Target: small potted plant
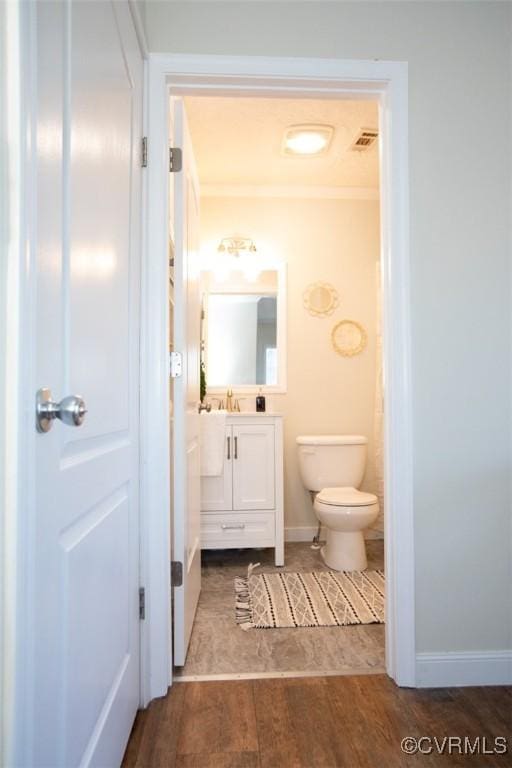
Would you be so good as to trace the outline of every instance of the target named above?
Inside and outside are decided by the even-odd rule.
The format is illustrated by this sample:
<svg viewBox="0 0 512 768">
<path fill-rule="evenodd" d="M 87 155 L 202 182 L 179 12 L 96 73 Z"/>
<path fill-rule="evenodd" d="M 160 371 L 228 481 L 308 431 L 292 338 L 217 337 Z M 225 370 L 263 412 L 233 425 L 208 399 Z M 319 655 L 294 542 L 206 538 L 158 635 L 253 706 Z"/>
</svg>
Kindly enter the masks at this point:
<svg viewBox="0 0 512 768">
<path fill-rule="evenodd" d="M 206 380 L 206 374 L 204 361 L 201 361 L 200 368 L 200 400 L 202 404 L 204 404 L 204 400 L 206 396 L 207 385 Z"/>
</svg>

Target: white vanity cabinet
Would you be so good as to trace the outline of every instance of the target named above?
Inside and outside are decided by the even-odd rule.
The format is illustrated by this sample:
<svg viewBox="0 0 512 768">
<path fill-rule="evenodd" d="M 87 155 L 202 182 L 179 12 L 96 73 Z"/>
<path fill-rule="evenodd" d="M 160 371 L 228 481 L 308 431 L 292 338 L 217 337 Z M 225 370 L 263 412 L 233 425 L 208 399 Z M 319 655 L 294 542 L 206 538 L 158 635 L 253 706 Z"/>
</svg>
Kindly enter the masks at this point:
<svg viewBox="0 0 512 768">
<path fill-rule="evenodd" d="M 216 477 L 202 477 L 201 482 L 201 546 L 205 549 L 256 547 L 275 547 L 275 565 L 284 565 L 283 480 L 283 442 L 282 417 L 273 414 L 259 413 L 238 413 L 228 415 L 226 424 L 223 473 Z"/>
</svg>

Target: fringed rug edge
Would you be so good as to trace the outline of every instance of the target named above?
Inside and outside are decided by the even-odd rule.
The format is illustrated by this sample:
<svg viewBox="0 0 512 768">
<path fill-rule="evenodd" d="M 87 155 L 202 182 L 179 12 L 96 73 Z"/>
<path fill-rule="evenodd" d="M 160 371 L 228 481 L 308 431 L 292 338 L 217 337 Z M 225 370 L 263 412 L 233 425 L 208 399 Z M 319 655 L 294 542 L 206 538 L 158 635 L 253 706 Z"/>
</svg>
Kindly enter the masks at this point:
<svg viewBox="0 0 512 768">
<path fill-rule="evenodd" d="M 236 616 L 236 622 L 242 630 L 247 630 L 255 627 L 253 620 L 253 613 L 250 595 L 248 577 L 235 577 L 235 586 L 236 600 L 235 604 Z"/>
</svg>

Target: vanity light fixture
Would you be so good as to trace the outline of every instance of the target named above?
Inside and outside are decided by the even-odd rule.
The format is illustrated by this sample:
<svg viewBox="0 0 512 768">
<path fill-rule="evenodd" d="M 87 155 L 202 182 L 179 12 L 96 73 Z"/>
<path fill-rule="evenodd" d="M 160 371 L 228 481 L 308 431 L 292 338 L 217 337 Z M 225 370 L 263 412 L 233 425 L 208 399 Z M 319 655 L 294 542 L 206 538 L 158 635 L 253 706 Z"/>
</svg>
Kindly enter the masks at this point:
<svg viewBox="0 0 512 768">
<path fill-rule="evenodd" d="M 287 128 L 284 135 L 282 147 L 283 154 L 290 156 L 317 156 L 326 153 L 331 143 L 334 132 L 334 127 L 330 125 L 314 124 L 303 124 L 299 125 L 293 125 Z"/>
<path fill-rule="evenodd" d="M 239 270 L 243 272 L 249 282 L 256 282 L 261 272 L 261 264 L 254 261 L 253 256 L 258 252 L 254 242 L 251 238 L 233 236 L 231 237 L 223 238 L 218 245 L 217 250 L 219 257 L 219 263 L 215 271 L 222 277 L 222 281 L 228 279 L 231 270 Z"/>
<path fill-rule="evenodd" d="M 252 239 L 239 237 L 233 236 L 235 237 L 228 237 L 221 240 L 217 250 L 220 253 L 226 253 L 232 256 L 237 257 L 241 256 L 241 252 L 250 253 L 255 253 L 257 249 Z"/>
</svg>

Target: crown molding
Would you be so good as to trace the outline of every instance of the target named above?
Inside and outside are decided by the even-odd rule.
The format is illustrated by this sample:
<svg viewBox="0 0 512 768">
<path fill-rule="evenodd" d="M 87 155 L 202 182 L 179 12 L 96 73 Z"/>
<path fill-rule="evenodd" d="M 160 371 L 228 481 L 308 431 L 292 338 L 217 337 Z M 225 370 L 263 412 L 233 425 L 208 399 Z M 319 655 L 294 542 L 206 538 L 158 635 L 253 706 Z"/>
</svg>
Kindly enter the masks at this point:
<svg viewBox="0 0 512 768">
<path fill-rule="evenodd" d="M 201 197 L 258 198 L 289 198 L 312 199 L 339 199 L 362 200 L 379 200 L 379 189 L 375 187 L 346 187 L 324 186 L 292 185 L 235 185 L 213 184 L 201 184 Z"/>
<path fill-rule="evenodd" d="M 128 0 L 129 8 L 134 26 L 142 57 L 147 60 L 149 53 L 149 49 L 144 22 L 142 18 L 140 9 L 135 0 Z"/>
</svg>

